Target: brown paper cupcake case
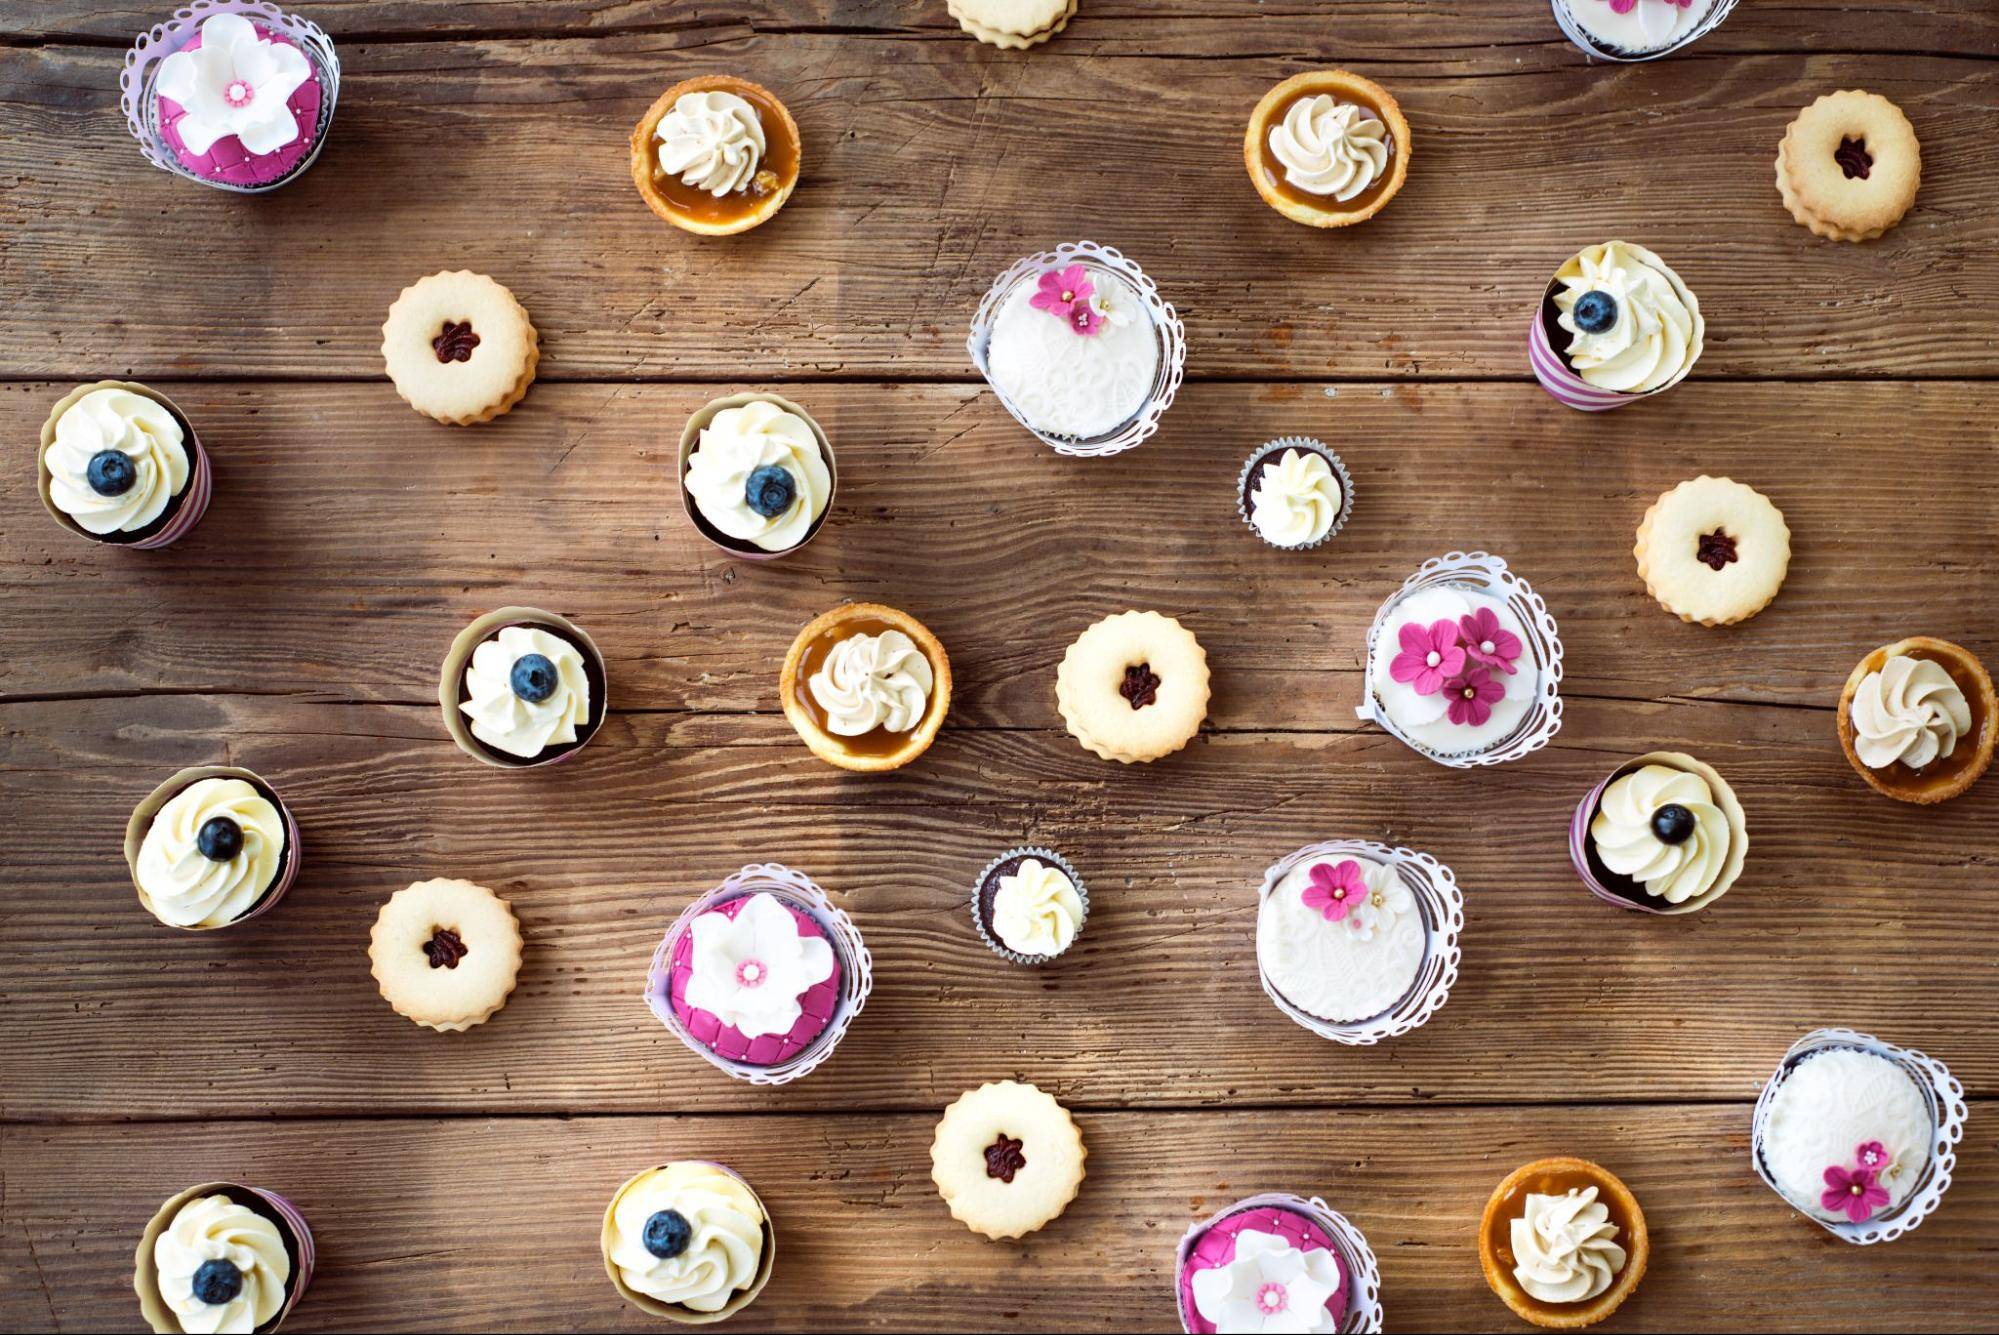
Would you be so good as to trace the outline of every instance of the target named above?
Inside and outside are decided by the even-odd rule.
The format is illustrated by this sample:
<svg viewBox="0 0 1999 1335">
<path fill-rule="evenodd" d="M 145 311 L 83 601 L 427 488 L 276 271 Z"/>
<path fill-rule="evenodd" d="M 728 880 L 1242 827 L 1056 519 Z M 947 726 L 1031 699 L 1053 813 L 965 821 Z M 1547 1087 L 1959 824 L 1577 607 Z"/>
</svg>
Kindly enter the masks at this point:
<svg viewBox="0 0 1999 1335">
<path fill-rule="evenodd" d="M 55 404 L 43 424 L 36 459 L 39 495 L 46 511 L 65 529 L 93 543 L 136 550 L 155 550 L 169 546 L 193 530 L 205 513 L 213 492 L 212 466 L 189 418 L 169 397 L 140 383 L 106 379 L 77 386 Z M 51 476 L 46 461 L 46 451 L 55 439 L 56 424 L 65 411 L 88 393 L 105 388 L 121 389 L 151 399 L 166 408 L 181 423 L 189 456 L 189 477 L 175 508 L 160 529 L 139 540 L 124 541 L 88 532 L 55 504 L 51 490 Z"/>
<path fill-rule="evenodd" d="M 561 763 L 580 753 L 594 737 L 609 713 L 608 672 L 603 655 L 589 635 L 565 617 L 528 606 L 506 606 L 476 618 L 456 635 L 445 657 L 440 675 L 439 702 L 447 730 L 462 751 L 487 765 L 505 769 L 525 769 Z M 547 626 L 577 644 L 596 665 L 605 685 L 604 698 L 596 702 L 591 712 L 597 723 L 575 744 L 553 758 L 512 760 L 484 747 L 475 739 L 458 707 L 461 701 L 461 679 L 469 659 L 479 645 L 506 626 L 525 624 Z"/>
<path fill-rule="evenodd" d="M 697 1312 L 677 1304 L 667 1304 L 631 1289 L 625 1282 L 611 1258 L 613 1243 L 614 1213 L 619 1199 L 641 1178 L 665 1165 L 656 1165 L 628 1178 L 613 1195 L 605 1211 L 600 1238 L 600 1248 L 606 1271 L 615 1289 L 632 1306 L 651 1315 L 684 1324 L 710 1324 L 724 1320 L 749 1306 L 763 1290 L 773 1272 L 776 1252 L 776 1232 L 769 1210 L 747 1180 L 726 1165 L 714 1161 L 698 1160 L 727 1174 L 742 1184 L 756 1201 L 764 1216 L 764 1244 L 757 1273 L 749 1286 L 737 1292 L 723 1307 L 712 1313 Z"/>
<path fill-rule="evenodd" d="M 202 1195 L 224 1194 L 245 1204 L 261 1205 L 259 1212 L 271 1215 L 280 1226 L 294 1264 L 284 1303 L 276 1317 L 259 1329 L 260 1335 L 271 1335 L 279 1329 L 309 1287 L 314 1274 L 316 1246 L 308 1224 L 295 1205 L 278 1193 L 230 1182 L 210 1182 L 187 1188 L 162 1205 L 144 1230 L 135 1253 L 134 1285 L 142 1315 L 152 1330 L 160 1335 L 180 1335 L 182 1328 L 160 1292 L 153 1260 L 154 1245 L 183 1206 Z"/>
<path fill-rule="evenodd" d="M 796 403 L 766 390 L 733 394 L 710 401 L 691 415 L 683 428 L 677 452 L 676 485 L 685 514 L 696 531 L 713 546 L 743 559 L 757 561 L 776 560 L 804 549 L 824 527 L 833 510 L 837 492 L 838 472 L 834 452 L 826 432 L 811 414 Z M 689 460 L 699 440 L 700 433 L 719 412 L 760 401 L 769 402 L 801 418 L 813 430 L 828 468 L 829 484 L 826 508 L 796 545 L 779 551 L 767 551 L 752 544 L 727 538 L 703 517 L 685 484 Z"/>
<path fill-rule="evenodd" d="M 1716 770 L 1688 754 L 1655 750 L 1618 765 L 1584 796 L 1575 809 L 1569 827 L 1569 845 L 1573 865 L 1584 884 L 1595 897 L 1621 908 L 1660 915 L 1684 915 L 1704 909 L 1726 894 L 1741 872 L 1749 843 L 1745 814 L 1732 789 Z M 1589 862 L 1589 828 L 1605 790 L 1618 778 L 1652 762 L 1695 774 L 1706 782 L 1728 822 L 1732 838 L 1728 856 L 1716 883 L 1702 894 L 1676 905 L 1647 897 L 1643 903 L 1617 892 L 1596 875 Z"/>
<path fill-rule="evenodd" d="M 124 852 L 133 886 L 143 907 L 150 913 L 154 912 L 150 899 L 138 878 L 137 863 L 143 839 L 161 808 L 177 794 L 198 781 L 211 778 L 240 779 L 252 784 L 276 806 L 283 820 L 287 845 L 277 879 L 251 908 L 231 922 L 212 926 L 164 924 L 185 931 L 211 931 L 245 922 L 272 909 L 293 885 L 302 861 L 302 841 L 295 818 L 273 785 L 248 769 L 228 766 L 200 766 L 182 769 L 161 784 L 136 806 L 125 829 Z"/>
</svg>

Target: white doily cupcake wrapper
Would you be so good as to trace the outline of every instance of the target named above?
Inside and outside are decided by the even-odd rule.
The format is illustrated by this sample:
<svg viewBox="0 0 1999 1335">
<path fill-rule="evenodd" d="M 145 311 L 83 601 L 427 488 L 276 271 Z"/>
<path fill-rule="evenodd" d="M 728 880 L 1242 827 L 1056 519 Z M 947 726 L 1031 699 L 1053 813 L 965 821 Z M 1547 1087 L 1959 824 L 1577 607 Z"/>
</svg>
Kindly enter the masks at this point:
<svg viewBox="0 0 1999 1335">
<path fill-rule="evenodd" d="M 1545 747 L 1560 730 L 1562 710 L 1559 688 L 1562 675 L 1563 650 L 1555 620 L 1544 601 L 1524 579 L 1513 573 L 1503 559 L 1483 552 L 1454 552 L 1424 562 L 1378 610 L 1368 633 L 1363 700 L 1356 710 L 1357 717 L 1374 722 L 1420 755 L 1451 768 L 1467 768 L 1498 764 L 1517 759 Z M 1471 752 L 1442 752 L 1411 736 L 1395 723 L 1375 698 L 1371 679 L 1376 643 L 1385 632 L 1393 609 L 1409 593 L 1435 586 L 1470 587 L 1502 600 L 1524 627 L 1523 656 L 1539 671 L 1537 693 L 1514 732 L 1490 746 Z"/>
<path fill-rule="evenodd" d="M 1077 457 L 1101 457 L 1119 453 L 1140 444 L 1158 430 L 1159 420 L 1175 398 L 1183 378 L 1186 351 L 1184 324 L 1174 307 L 1160 297 L 1156 284 L 1134 263 L 1113 248 L 1087 240 L 1069 243 L 1022 259 L 1001 274 L 988 291 L 973 319 L 967 345 L 971 359 L 1003 406 L 1023 426 L 1057 453 Z M 1073 261 L 1112 272 L 1130 284 L 1144 304 L 1160 342 L 1160 362 L 1152 390 L 1138 412 L 1110 432 L 1086 438 L 1058 435 L 1035 428 L 992 379 L 987 352 L 998 311 L 1015 286 Z"/>
<path fill-rule="evenodd" d="M 750 864 L 690 904 L 669 928 L 651 960 L 643 1001 L 656 1018 L 692 1051 L 729 1075 L 756 1085 L 781 1085 L 809 1074 L 830 1056 L 867 1000 L 872 988 L 872 958 L 851 918 L 806 875 L 776 863 Z M 672 958 L 677 943 L 696 917 L 724 902 L 765 890 L 809 913 L 825 931 L 841 967 L 841 997 L 832 1020 L 804 1051 L 784 1062 L 766 1067 L 723 1057 L 695 1038 L 671 1006 L 670 994 Z"/>
<path fill-rule="evenodd" d="M 1254 536 L 1268 545 L 1284 551 L 1308 551 L 1323 545 L 1341 532 L 1351 516 L 1354 502 L 1353 483 L 1348 469 L 1338 454 L 1322 442 L 1310 437 L 1287 436 L 1271 440 L 1256 448 L 1246 460 L 1237 478 L 1238 515 Z M 1341 507 L 1328 531 L 1315 541 L 1288 546 L 1271 542 L 1253 523 L 1248 502 L 1248 485 L 1252 469 L 1267 456 L 1287 449 L 1295 449 L 1316 454 L 1327 461 L 1341 487 Z"/>
<path fill-rule="evenodd" d="M 1424 1024 L 1444 1004 L 1457 977 L 1461 956 L 1459 937 L 1464 925 L 1463 896 L 1450 869 L 1430 855 L 1373 841 L 1339 840 L 1310 844 L 1287 855 L 1267 868 L 1258 891 L 1258 909 L 1284 878 L 1304 863 L 1345 855 L 1358 855 L 1394 867 L 1415 898 L 1426 930 L 1424 956 L 1409 990 L 1389 1009 L 1371 1018 L 1348 1022 L 1328 1021 L 1304 1011 L 1286 998 L 1270 977 L 1259 954 L 1259 975 L 1264 991 L 1284 1014 L 1320 1037 L 1350 1046 L 1368 1046 L 1406 1033 Z"/>
<path fill-rule="evenodd" d="M 1067 952 L 1067 948 L 1052 955 L 1032 956 L 1014 951 L 1002 944 L 988 928 L 980 912 L 980 898 L 986 881 L 999 866 L 1015 857 L 1033 857 L 1056 866 L 1067 876 L 1075 887 L 1082 906 L 1082 912 L 1071 947 L 1080 936 L 1087 921 L 1090 907 L 1087 887 L 1080 875 L 1067 859 L 1047 848 L 1023 846 L 1010 849 L 994 858 L 981 871 L 972 886 L 971 913 L 974 925 L 982 941 L 995 953 L 1012 963 L 1033 966 L 1051 963 Z"/>
<path fill-rule="evenodd" d="M 1550 0 L 1552 11 L 1557 24 L 1576 47 L 1591 57 L 1615 62 L 1632 63 L 1653 60 L 1680 50 L 1709 33 L 1721 23 L 1735 7 L 1736 0 L 1718 0 L 1701 23 L 1670 45 L 1656 50 L 1636 52 L 1606 45 L 1591 37 L 1573 17 L 1571 10 L 1573 3 L 1600 3 L 1602 0 Z"/>
<path fill-rule="evenodd" d="M 1183 1333 L 1194 1328 L 1180 1300 L 1179 1279 L 1192 1249 L 1203 1235 L 1230 1217 L 1245 1211 L 1270 1208 L 1287 1210 L 1311 1219 L 1330 1236 L 1345 1268 L 1352 1290 L 1347 1315 L 1339 1327 L 1343 1335 L 1377 1335 L 1385 1328 L 1380 1298 L 1380 1275 L 1377 1259 L 1361 1231 L 1319 1197 L 1305 1198 L 1287 1193 L 1264 1193 L 1239 1200 L 1187 1229 L 1177 1247 L 1174 1274 L 1175 1296 Z"/>
<path fill-rule="evenodd" d="M 265 193 L 292 182 L 312 166 L 323 148 L 335 114 L 341 67 L 332 41 L 318 24 L 285 12 L 267 0 L 192 0 L 166 20 L 138 36 L 127 53 L 120 77 L 121 105 L 130 132 L 151 164 L 178 177 L 228 192 L 247 194 Z M 297 45 L 320 78 L 322 99 L 312 148 L 294 168 L 275 181 L 252 186 L 202 177 L 182 165 L 166 145 L 159 131 L 154 86 L 160 63 L 194 38 L 203 19 L 224 14 L 239 14 L 283 34 Z"/>
<path fill-rule="evenodd" d="M 1862 1246 L 1891 1241 L 1915 1229 L 1939 1204 L 1951 1181 L 1968 1113 L 1963 1087 L 1943 1063 L 1915 1049 L 1904 1048 L 1854 1030 L 1822 1027 L 1793 1044 L 1760 1095 L 1753 1115 L 1751 1153 L 1756 1174 L 1792 1208 L 1846 1242 Z M 1864 1222 L 1828 1222 L 1801 1209 L 1783 1193 L 1765 1165 L 1763 1147 L 1774 1093 L 1802 1059 L 1815 1052 L 1842 1048 L 1855 1049 L 1883 1057 L 1903 1069 L 1922 1094 L 1931 1114 L 1932 1137 L 1930 1158 L 1912 1191 L 1895 1210 Z"/>
</svg>

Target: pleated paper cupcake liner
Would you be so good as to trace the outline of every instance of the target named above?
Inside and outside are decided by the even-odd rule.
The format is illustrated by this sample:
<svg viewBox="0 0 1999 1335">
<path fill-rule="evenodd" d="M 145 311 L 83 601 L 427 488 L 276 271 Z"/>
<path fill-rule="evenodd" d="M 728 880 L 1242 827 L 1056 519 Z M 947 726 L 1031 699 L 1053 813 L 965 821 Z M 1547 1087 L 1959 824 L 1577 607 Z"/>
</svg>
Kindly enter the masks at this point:
<svg viewBox="0 0 1999 1335">
<path fill-rule="evenodd" d="M 1324 443 L 1309 437 L 1285 436 L 1266 442 L 1250 454 L 1237 478 L 1237 511 L 1243 522 L 1260 541 L 1284 551 L 1308 551 L 1323 545 L 1341 532 L 1351 516 L 1354 503 L 1353 483 L 1349 471 L 1340 456 Z M 1252 473 L 1266 457 L 1287 449 L 1294 449 L 1319 455 L 1329 464 L 1341 488 L 1341 506 L 1329 530 L 1317 539 L 1306 543 L 1287 545 L 1272 542 L 1254 524 L 1249 505 L 1249 484 Z"/>
<path fill-rule="evenodd" d="M 1088 919 L 1089 897 L 1085 882 L 1069 861 L 1051 850 L 1036 845 L 1012 848 L 992 859 L 974 881 L 971 894 L 971 914 L 974 925 L 982 941 L 996 954 L 1012 963 L 1033 966 L 1049 963 L 1066 953 L 1068 947 L 1051 955 L 1033 956 L 1013 951 L 1002 944 L 988 927 L 981 912 L 981 893 L 988 878 L 1004 863 L 1018 857 L 1033 857 L 1059 868 L 1075 886 L 1083 911 L 1070 946 L 1079 938 Z"/>
</svg>

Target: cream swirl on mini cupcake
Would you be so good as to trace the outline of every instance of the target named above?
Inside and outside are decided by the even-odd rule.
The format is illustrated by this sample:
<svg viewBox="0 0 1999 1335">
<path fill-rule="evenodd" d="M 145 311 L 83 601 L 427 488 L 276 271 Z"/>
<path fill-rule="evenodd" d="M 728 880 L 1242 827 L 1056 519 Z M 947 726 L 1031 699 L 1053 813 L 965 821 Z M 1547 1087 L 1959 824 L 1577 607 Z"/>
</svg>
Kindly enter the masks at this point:
<svg viewBox="0 0 1999 1335">
<path fill-rule="evenodd" d="M 283 1305 L 292 1267 L 281 1231 L 271 1219 L 221 1193 L 191 1199 L 180 1207 L 153 1245 L 153 1258 L 160 1294 L 183 1331 L 193 1335 L 246 1335 L 276 1316 Z M 236 1289 L 221 1302 L 205 1302 L 196 1287 L 208 1288 L 212 1296 L 227 1292 L 231 1275 L 219 1267 L 199 1280 L 204 1267 L 214 1261 L 235 1269 Z"/>
<path fill-rule="evenodd" d="M 654 132 L 660 143 L 657 156 L 662 171 L 691 188 L 703 190 L 718 198 L 746 189 L 753 183 L 767 147 L 761 117 L 754 105 L 737 94 L 719 90 L 681 94 Z"/>
<path fill-rule="evenodd" d="M 286 827 L 280 810 L 249 781 L 232 778 L 205 778 L 188 785 L 159 808 L 144 836 L 135 865 L 135 877 L 155 917 L 175 927 L 218 927 L 233 922 L 257 904 L 277 877 L 286 845 Z M 240 842 L 224 833 L 222 843 L 211 837 L 204 852 L 203 828 L 218 819 L 235 825 Z M 210 856 L 220 850 L 228 856 Z"/>
<path fill-rule="evenodd" d="M 464 698 L 459 705 L 475 738 L 490 748 L 517 758 L 532 759 L 551 746 L 577 743 L 591 715 L 591 689 L 582 649 L 565 637 L 536 626 L 518 625 L 505 627 L 475 648 L 464 674 Z M 555 679 L 553 691 L 540 701 L 521 697 L 512 679 L 515 663 L 529 655 L 541 655 L 553 666 Z"/>
<path fill-rule="evenodd" d="M 752 1286 L 759 1272 L 765 1241 L 765 1215 L 753 1192 L 735 1177 L 712 1165 L 690 1161 L 669 1164 L 640 1176 L 622 1190 L 613 1207 L 609 1258 L 626 1287 L 662 1303 L 676 1304 L 701 1313 L 721 1311 L 735 1294 Z"/>
<path fill-rule="evenodd" d="M 1637 883 L 1650 895 L 1677 905 L 1703 894 L 1715 884 L 1726 864 L 1732 836 L 1729 823 L 1705 779 L 1695 773 L 1658 764 L 1648 764 L 1613 781 L 1605 791 L 1589 829 L 1597 855 L 1608 869 Z M 1668 830 L 1685 829 L 1683 834 L 1670 842 L 1661 836 L 1656 817 L 1666 807 L 1677 807 L 1687 813 L 1685 822 L 1664 820 Z"/>
<path fill-rule="evenodd" d="M 1344 202 L 1360 194 L 1385 174 L 1392 140 L 1383 119 L 1356 104 L 1343 102 L 1326 93 L 1298 98 L 1287 110 L 1281 122 L 1270 129 L 1269 144 L 1272 154 L 1284 166 L 1286 183 L 1303 192 Z"/>
<path fill-rule="evenodd" d="M 1566 1304 L 1588 1301 L 1606 1291 L 1627 1262 L 1627 1251 L 1615 1240 L 1619 1229 L 1610 1222 L 1607 1207 L 1598 1200 L 1598 1188 L 1592 1186 L 1557 1195 L 1528 1194 L 1522 1214 L 1510 1222 L 1510 1245 L 1516 1261 L 1512 1275 L 1530 1297 L 1543 1303 Z"/>
<path fill-rule="evenodd" d="M 1001 877 L 992 903 L 991 920 L 994 933 L 1007 949 L 1026 956 L 1052 956 L 1062 953 L 1071 944 L 1083 920 L 1084 906 L 1075 884 L 1061 868 L 1030 856 L 1012 873 Z"/>
<path fill-rule="evenodd" d="M 55 505 L 87 532 L 97 535 L 138 531 L 155 522 L 189 482 L 190 459 L 181 422 L 156 399 L 115 387 L 104 387 L 85 394 L 61 413 L 44 459 L 50 475 L 50 496 Z M 93 484 L 91 462 L 105 451 L 120 451 L 129 461 L 129 478 L 100 469 L 97 484 Z"/>
<path fill-rule="evenodd" d="M 1933 661 L 1899 654 L 1865 677 L 1854 695 L 1851 710 L 1855 751 L 1869 768 L 1880 769 L 1898 762 L 1910 768 L 1919 768 L 1954 754 L 1959 738 L 1971 730 L 1972 720 L 1968 699 L 1946 669 Z"/>
<path fill-rule="evenodd" d="M 834 645 L 820 670 L 808 678 L 808 690 L 826 716 L 826 729 L 839 736 L 859 736 L 880 728 L 889 732 L 909 732 L 924 716 L 935 674 L 923 651 L 903 632 L 891 629 L 877 634 L 854 634 Z"/>
<path fill-rule="evenodd" d="M 1698 356 L 1701 346 L 1700 318 L 1672 277 L 1635 247 L 1618 241 L 1583 250 L 1556 274 L 1560 290 L 1554 294 L 1559 326 L 1571 336 L 1565 356 L 1578 377 L 1594 387 L 1618 392 L 1644 393 L 1676 381 Z M 1575 313 L 1576 303 L 1591 291 L 1605 295 L 1614 303 L 1609 322 L 1599 329 L 1593 320 L 1586 329 Z"/>
<path fill-rule="evenodd" d="M 1251 498 L 1250 519 L 1257 532 L 1274 545 L 1286 547 L 1307 545 L 1326 537 L 1340 513 L 1343 497 L 1341 482 L 1324 456 L 1315 451 L 1286 448 L 1277 460 L 1262 464 Z"/>
<path fill-rule="evenodd" d="M 803 542 L 828 505 L 833 479 L 815 430 L 807 420 L 771 401 L 757 400 L 720 411 L 700 430 L 698 443 L 689 456 L 685 484 L 702 518 L 730 539 L 774 552 L 787 550 Z M 789 498 L 784 497 L 783 487 L 765 469 L 782 470 L 789 480 Z"/>
</svg>

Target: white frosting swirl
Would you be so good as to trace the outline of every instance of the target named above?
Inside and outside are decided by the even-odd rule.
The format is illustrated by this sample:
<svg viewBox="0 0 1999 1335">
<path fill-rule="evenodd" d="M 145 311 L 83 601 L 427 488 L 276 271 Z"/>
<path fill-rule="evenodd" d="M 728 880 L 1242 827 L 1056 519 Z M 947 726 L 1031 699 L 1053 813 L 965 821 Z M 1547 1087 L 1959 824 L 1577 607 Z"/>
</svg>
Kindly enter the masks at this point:
<svg viewBox="0 0 1999 1335">
<path fill-rule="evenodd" d="M 292 1266 L 279 1228 L 268 1218 L 220 1193 L 193 1199 L 181 1206 L 154 1244 L 153 1255 L 160 1295 L 182 1329 L 192 1335 L 246 1335 L 275 1316 L 283 1305 Z M 226 1302 L 210 1305 L 193 1294 L 194 1278 L 204 1263 L 217 1260 L 229 1262 L 241 1273 L 240 1290 Z"/>
<path fill-rule="evenodd" d="M 816 433 L 808 421 L 774 403 L 760 400 L 718 412 L 701 431 L 696 447 L 689 455 L 685 484 L 702 517 L 729 538 L 769 551 L 785 551 L 801 543 L 828 506 L 833 480 Z M 793 501 L 777 515 L 766 516 L 749 506 L 747 488 L 750 475 L 762 467 L 780 467 L 792 478 Z"/>
<path fill-rule="evenodd" d="M 1716 882 L 1727 860 L 1732 836 L 1727 817 L 1716 803 L 1707 782 L 1698 774 L 1658 764 L 1648 764 L 1611 782 L 1590 825 L 1590 835 L 1599 858 L 1609 870 L 1639 883 L 1648 894 L 1676 905 L 1706 892 Z M 1692 834 L 1677 844 L 1664 843 L 1652 829 L 1652 817 L 1661 807 L 1674 803 L 1688 810 L 1695 822 Z"/>
<path fill-rule="evenodd" d="M 1283 547 L 1300 546 L 1319 541 L 1331 530 L 1343 503 L 1342 485 L 1325 457 L 1313 450 L 1286 449 L 1274 464 L 1263 465 L 1251 496 L 1250 519 L 1257 532 L 1272 544 Z"/>
<path fill-rule="evenodd" d="M 609 1258 L 626 1286 L 659 1302 L 681 1305 L 695 1312 L 711 1313 L 722 1309 L 736 1293 L 754 1284 L 764 1249 L 765 1215 L 753 1193 L 735 1177 L 710 1164 L 678 1161 L 644 1174 L 623 1189 L 613 1207 Z M 690 1230 L 684 1248 L 672 1257 L 656 1257 L 644 1244 L 647 1221 L 657 1213 L 670 1210 L 679 1214 Z"/>
<path fill-rule="evenodd" d="M 1897 762 L 1917 769 L 1953 754 L 1959 738 L 1971 730 L 1972 720 L 1968 699 L 1945 668 L 1931 660 L 1898 655 L 1864 678 L 1853 699 L 1850 716 L 1855 735 L 1855 751 L 1869 768 L 1881 769 Z"/>
<path fill-rule="evenodd" d="M 1558 1196 L 1528 1194 L 1522 1215 L 1510 1221 L 1510 1245 L 1516 1261 L 1514 1276 L 1528 1296 L 1545 1303 L 1566 1304 L 1586 1301 L 1606 1292 L 1627 1261 L 1626 1250 L 1615 1241 L 1619 1229 L 1609 1221 L 1607 1207 L 1598 1200 L 1598 1187 L 1592 1186 Z"/>
<path fill-rule="evenodd" d="M 862 736 L 878 727 L 890 732 L 908 732 L 923 718 L 934 681 L 933 669 L 921 649 L 903 632 L 891 629 L 878 634 L 854 634 L 834 645 L 821 668 L 808 679 L 807 688 L 826 716 L 828 730 L 840 736 Z"/>
<path fill-rule="evenodd" d="M 158 811 L 143 837 L 134 872 L 156 918 L 177 927 L 220 927 L 237 919 L 259 901 L 277 876 L 286 841 L 285 821 L 276 806 L 245 779 L 207 778 L 192 783 L 168 800 Z M 228 860 L 212 860 L 200 851 L 197 838 L 204 823 L 219 817 L 233 821 L 241 831 L 241 848 Z"/>
<path fill-rule="evenodd" d="M 1624 242 L 1611 242 L 1582 251 L 1556 274 L 1561 288 L 1555 295 L 1559 326 L 1571 336 L 1565 355 L 1571 367 L 1584 382 L 1605 390 L 1642 394 L 1680 379 L 1700 353 L 1702 337 L 1700 317 L 1659 263 Z M 1616 321 L 1605 331 L 1592 333 L 1581 330 L 1573 319 L 1575 301 L 1592 290 L 1608 294 L 1616 303 Z"/>
<path fill-rule="evenodd" d="M 1285 168 L 1285 181 L 1302 192 L 1346 202 L 1363 192 L 1386 172 L 1392 140 L 1383 120 L 1358 105 L 1342 102 L 1327 93 L 1297 98 L 1269 134 L 1270 151 Z"/>
<path fill-rule="evenodd" d="M 459 706 L 474 737 L 493 749 L 518 758 L 533 759 L 549 746 L 577 742 L 590 717 L 591 691 L 582 650 L 565 637 L 534 626 L 507 626 L 475 648 L 465 673 L 464 698 Z M 514 693 L 511 677 L 514 662 L 527 654 L 541 654 L 556 668 L 557 682 L 554 692 L 544 701 L 530 703 Z"/>
<path fill-rule="evenodd" d="M 691 188 L 703 190 L 718 198 L 750 187 L 767 148 L 759 111 L 740 95 L 720 90 L 683 93 L 661 120 L 655 132 L 659 141 L 658 158 L 661 170 Z"/>
<path fill-rule="evenodd" d="M 181 423 L 158 400 L 120 388 L 108 387 L 90 391 L 68 407 L 58 418 L 53 439 L 43 456 L 50 475 L 50 497 L 59 509 L 91 534 L 137 531 L 156 521 L 189 481 L 190 460 Z M 92 457 L 109 448 L 129 455 L 136 476 L 131 487 L 119 495 L 103 496 L 90 485 L 87 474 Z"/>
<path fill-rule="evenodd" d="M 993 931 L 1003 947 L 1025 956 L 1052 956 L 1062 953 L 1072 943 L 1084 917 L 1084 906 L 1075 884 L 1059 867 L 1031 857 L 1024 860 L 1015 872 L 1001 877 L 993 899 L 991 917 Z"/>
</svg>

